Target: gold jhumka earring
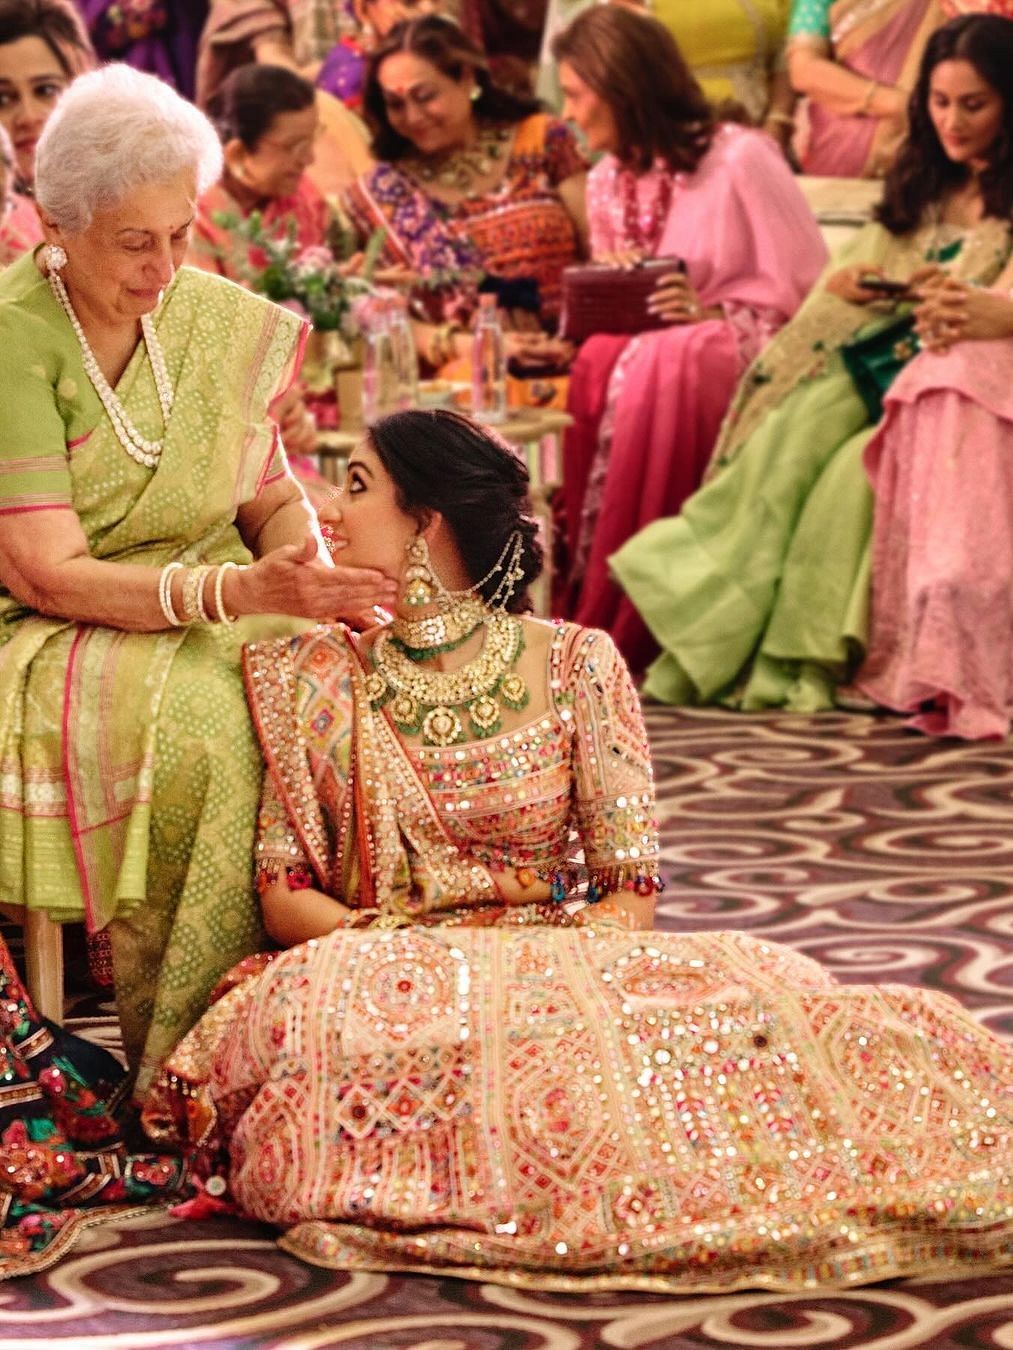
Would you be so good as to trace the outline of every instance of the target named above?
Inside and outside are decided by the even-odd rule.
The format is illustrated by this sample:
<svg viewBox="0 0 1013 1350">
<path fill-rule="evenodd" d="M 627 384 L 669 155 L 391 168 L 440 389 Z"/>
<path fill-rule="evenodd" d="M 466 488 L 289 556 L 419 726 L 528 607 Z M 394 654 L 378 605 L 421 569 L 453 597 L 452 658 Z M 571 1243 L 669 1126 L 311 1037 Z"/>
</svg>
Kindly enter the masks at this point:
<svg viewBox="0 0 1013 1350">
<path fill-rule="evenodd" d="M 389 630 L 379 635 L 371 652 L 373 670 L 367 678 L 367 690 L 373 709 L 385 708 L 400 732 L 422 736 L 423 744 L 445 748 L 465 740 L 463 713 L 476 740 L 498 733 L 502 723 L 501 704 L 518 712 L 528 705 L 530 694 L 525 682 L 513 668 L 525 648 L 522 621 L 505 610 L 523 574 L 520 564 L 524 544 L 519 531 L 513 531 L 492 569 L 473 587 L 457 592 L 447 590 L 433 567 L 426 540 L 419 534 L 407 546 L 405 603 L 414 608 L 434 606 L 436 612 L 418 619 L 395 618 Z M 462 646 L 481 626 L 487 629 L 481 653 L 454 672 L 421 669 L 419 662 Z M 480 592 L 500 573 L 501 577 L 488 602 L 482 600 Z"/>
</svg>

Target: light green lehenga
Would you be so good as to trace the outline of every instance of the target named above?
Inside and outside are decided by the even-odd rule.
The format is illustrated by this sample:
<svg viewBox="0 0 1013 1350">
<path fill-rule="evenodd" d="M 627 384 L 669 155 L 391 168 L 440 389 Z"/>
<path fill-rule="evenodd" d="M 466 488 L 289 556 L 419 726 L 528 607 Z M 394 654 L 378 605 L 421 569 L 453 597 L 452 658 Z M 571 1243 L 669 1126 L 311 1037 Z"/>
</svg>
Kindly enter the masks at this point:
<svg viewBox="0 0 1013 1350">
<path fill-rule="evenodd" d="M 845 678 L 864 648 L 867 623 L 872 497 L 861 458 L 875 427 L 840 354 L 843 345 L 895 322 L 894 312 L 877 316 L 826 293 L 821 281 L 798 314 L 772 341 L 744 377 L 719 439 L 709 481 L 685 504 L 679 516 L 650 524 L 609 560 L 612 568 L 663 649 L 648 671 L 643 690 L 650 696 L 674 705 L 722 701 L 743 709 L 783 706 L 802 712 L 832 707 L 835 684 Z M 903 279 L 939 251 L 940 228 L 929 224 L 910 236 L 897 238 L 877 224 L 865 227 L 832 262 L 829 272 L 856 262 L 882 265 L 887 275 Z M 950 270 L 969 280 L 987 285 L 1000 273 L 1011 251 L 1008 226 L 988 220 L 966 234 Z"/>
<path fill-rule="evenodd" d="M 0 903 L 44 909 L 55 919 L 109 927 L 124 1042 L 142 1092 L 161 1060 L 202 1013 L 219 974 L 257 947 L 262 935 L 251 876 L 252 845 L 262 769 L 244 698 L 239 659 L 242 642 L 265 627 L 254 623 L 139 634 L 42 618 L 0 591 Z M 94 557 L 160 567 L 170 560 L 249 561 L 234 522 L 237 507 L 286 470 L 267 405 L 290 377 L 301 327 L 299 319 L 218 278 L 182 268 L 155 320 L 176 395 L 160 463 L 154 471 L 136 464 L 123 450 L 84 372 L 73 333 L 29 255 L 0 278 L 0 380 L 17 397 L 5 397 L 0 417 L 0 513 L 73 508 Z M 141 345 L 116 389 L 142 435 L 160 435 L 161 419 L 151 368 Z"/>
</svg>

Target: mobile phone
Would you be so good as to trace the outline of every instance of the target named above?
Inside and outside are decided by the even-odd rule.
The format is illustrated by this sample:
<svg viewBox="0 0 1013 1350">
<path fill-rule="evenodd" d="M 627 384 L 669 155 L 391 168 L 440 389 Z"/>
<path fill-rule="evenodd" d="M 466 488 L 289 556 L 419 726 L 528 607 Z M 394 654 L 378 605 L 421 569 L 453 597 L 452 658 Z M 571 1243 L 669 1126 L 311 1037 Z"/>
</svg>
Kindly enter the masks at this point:
<svg viewBox="0 0 1013 1350">
<path fill-rule="evenodd" d="M 898 298 L 910 295 L 909 283 L 882 277 L 877 275 L 859 276 L 858 284 L 864 289 L 882 294 L 887 297 Z"/>
</svg>

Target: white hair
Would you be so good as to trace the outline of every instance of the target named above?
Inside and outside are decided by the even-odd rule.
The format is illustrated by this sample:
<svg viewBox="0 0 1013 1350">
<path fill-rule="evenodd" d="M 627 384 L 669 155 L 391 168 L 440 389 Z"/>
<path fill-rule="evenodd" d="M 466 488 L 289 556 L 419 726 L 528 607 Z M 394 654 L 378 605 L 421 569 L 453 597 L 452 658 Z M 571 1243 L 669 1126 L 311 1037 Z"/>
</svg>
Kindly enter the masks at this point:
<svg viewBox="0 0 1013 1350">
<path fill-rule="evenodd" d="M 185 170 L 194 171 L 199 194 L 220 178 L 222 155 L 219 139 L 207 117 L 159 79 L 122 64 L 113 64 L 81 75 L 65 90 L 44 129 L 36 151 L 35 196 L 45 215 L 72 236 L 86 230 L 95 212 L 118 204 L 138 187 L 166 182 Z"/>
</svg>

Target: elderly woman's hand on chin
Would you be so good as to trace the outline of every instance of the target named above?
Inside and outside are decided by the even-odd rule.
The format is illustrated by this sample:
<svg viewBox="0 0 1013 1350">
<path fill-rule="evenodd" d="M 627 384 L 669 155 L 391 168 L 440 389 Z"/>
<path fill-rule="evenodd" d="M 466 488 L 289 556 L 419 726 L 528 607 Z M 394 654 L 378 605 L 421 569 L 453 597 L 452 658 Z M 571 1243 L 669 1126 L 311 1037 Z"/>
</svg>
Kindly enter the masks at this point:
<svg viewBox="0 0 1013 1350">
<path fill-rule="evenodd" d="M 280 613 L 324 622 L 341 621 L 360 628 L 376 624 L 375 605 L 392 608 L 397 598 L 397 584 L 378 570 L 337 565 L 321 554 L 319 542 L 309 533 L 302 545 L 286 544 L 270 551 L 249 567 L 226 578 L 232 587 L 232 613 Z M 226 588 L 225 599 L 229 609 L 229 592 Z"/>
</svg>

